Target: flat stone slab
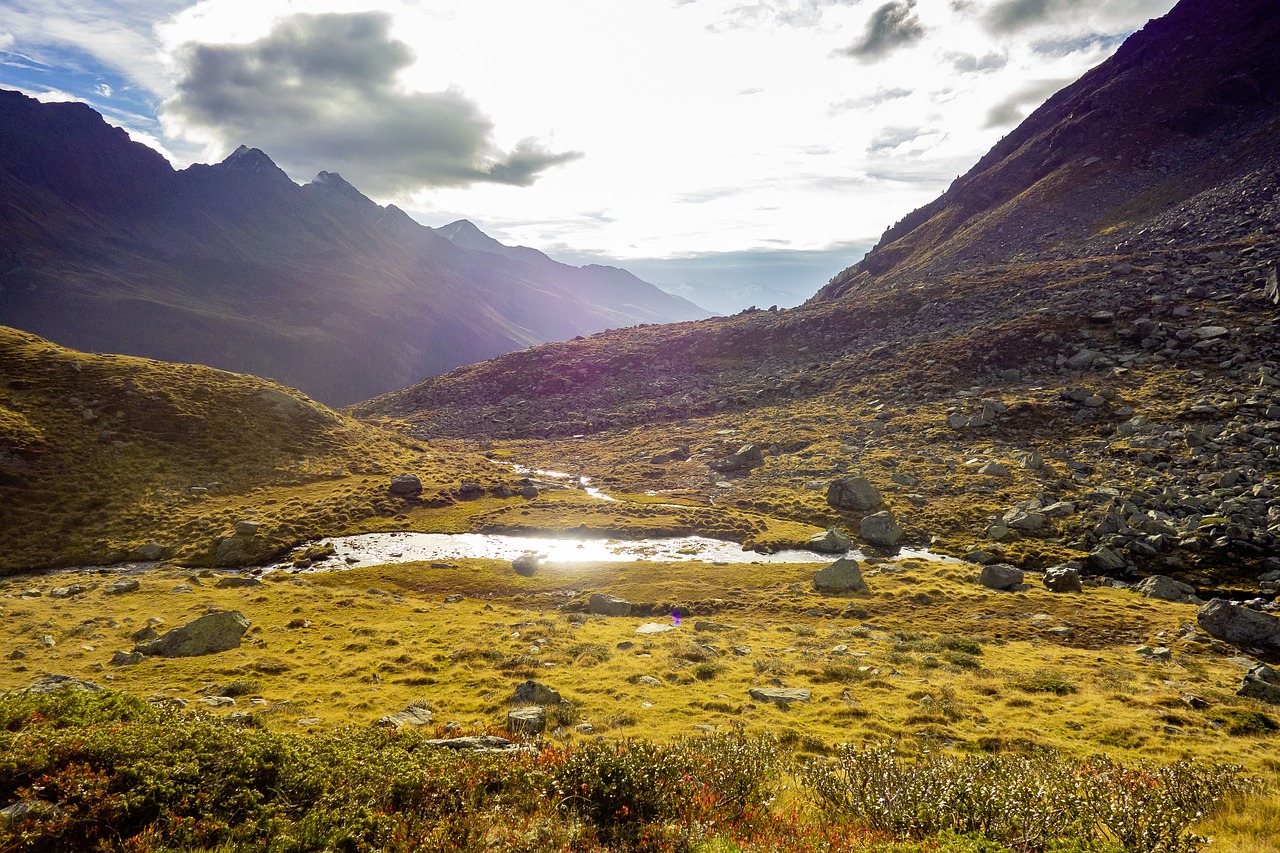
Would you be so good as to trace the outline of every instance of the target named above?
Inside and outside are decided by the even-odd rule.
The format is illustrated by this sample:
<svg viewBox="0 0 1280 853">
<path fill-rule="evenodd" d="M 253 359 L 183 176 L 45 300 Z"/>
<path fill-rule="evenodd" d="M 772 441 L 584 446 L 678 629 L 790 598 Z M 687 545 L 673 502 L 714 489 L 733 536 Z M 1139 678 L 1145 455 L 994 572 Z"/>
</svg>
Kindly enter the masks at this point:
<svg viewBox="0 0 1280 853">
<path fill-rule="evenodd" d="M 795 702 L 811 702 L 811 690 L 804 688 L 751 688 L 748 693 L 752 698 L 758 701 L 780 704 L 787 704 Z"/>
<path fill-rule="evenodd" d="M 655 623 L 651 622 L 642 624 L 636 629 L 635 633 L 642 635 L 653 635 L 675 630 L 674 624 Z"/>
</svg>

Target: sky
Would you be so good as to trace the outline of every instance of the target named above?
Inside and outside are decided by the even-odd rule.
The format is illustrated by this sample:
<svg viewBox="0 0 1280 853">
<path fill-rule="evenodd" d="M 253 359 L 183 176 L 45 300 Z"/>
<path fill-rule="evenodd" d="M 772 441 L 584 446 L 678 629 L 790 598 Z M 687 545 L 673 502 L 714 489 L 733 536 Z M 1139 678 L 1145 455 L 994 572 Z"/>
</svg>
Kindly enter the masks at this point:
<svg viewBox="0 0 1280 853">
<path fill-rule="evenodd" d="M 468 218 L 504 244 L 533 246 L 565 262 L 619 264 L 658 284 L 759 285 L 810 295 L 872 246 L 887 227 L 940 193 L 1046 98 L 1110 55 L 1127 35 L 1173 7 L 1173 0 L 714 0 L 261 0 L 0 0 L 0 85 L 48 100 L 82 100 L 181 167 L 220 160 L 241 144 L 261 148 L 301 184 L 322 170 L 335 171 L 380 203 L 394 203 L 428 226 Z"/>
</svg>

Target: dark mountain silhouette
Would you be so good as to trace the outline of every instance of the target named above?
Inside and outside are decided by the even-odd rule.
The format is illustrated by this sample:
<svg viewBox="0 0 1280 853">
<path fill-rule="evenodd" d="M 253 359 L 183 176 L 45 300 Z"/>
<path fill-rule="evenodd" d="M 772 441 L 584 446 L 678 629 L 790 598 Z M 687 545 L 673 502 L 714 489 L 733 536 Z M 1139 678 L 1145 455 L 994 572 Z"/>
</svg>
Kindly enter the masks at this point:
<svg viewBox="0 0 1280 853">
<path fill-rule="evenodd" d="M 135 142 L 82 103 L 42 104 L 13 91 L 0 94 L 0 311 L 0 321 L 84 350 L 121 352 L 269 376 L 332 404 L 350 403 L 455 367 L 534 344 L 621 326 L 703 317 L 708 312 L 617 270 L 569 267 L 528 249 L 506 249 L 478 232 L 485 249 L 455 243 L 393 207 L 375 204 L 335 173 L 325 172 L 300 187 L 258 149 L 242 147 L 220 163 L 175 171 L 159 153 Z"/>
<path fill-rule="evenodd" d="M 1124 42 L 1115 55 L 1049 99 L 937 199 L 891 226 L 864 260 L 836 276 L 818 298 L 832 298 L 869 285 L 880 276 L 906 278 L 966 269 L 986 263 L 1086 254 L 1088 249 L 1124 249 L 1124 242 L 1176 207 L 1230 181 L 1275 166 L 1280 113 L 1280 5 L 1272 0 L 1183 0 L 1167 16 L 1154 20 Z"/>
</svg>

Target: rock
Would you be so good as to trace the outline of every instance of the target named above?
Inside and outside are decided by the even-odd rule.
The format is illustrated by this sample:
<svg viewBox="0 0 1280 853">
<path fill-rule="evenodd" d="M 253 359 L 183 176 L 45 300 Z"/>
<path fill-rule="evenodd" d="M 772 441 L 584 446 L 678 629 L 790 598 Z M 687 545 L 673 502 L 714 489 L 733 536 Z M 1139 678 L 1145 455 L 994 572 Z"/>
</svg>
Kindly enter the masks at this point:
<svg viewBox="0 0 1280 853">
<path fill-rule="evenodd" d="M 658 687 L 662 686 L 662 682 L 657 678 L 647 675 L 642 675 L 637 678 L 637 683 L 651 687 Z"/>
<path fill-rule="evenodd" d="M 654 623 L 651 622 L 642 624 L 636 629 L 635 633 L 641 635 L 652 635 L 664 633 L 675 630 L 674 624 Z"/>
<path fill-rule="evenodd" d="M 82 584 L 73 584 L 67 587 L 53 587 L 48 592 L 49 597 L 57 599 L 64 599 L 73 597 L 82 594 L 89 589 Z"/>
<path fill-rule="evenodd" d="M 480 753 L 505 752 L 514 750 L 517 746 L 508 739 L 491 735 L 467 736 L 455 738 L 449 738 L 429 739 L 422 741 L 422 745 L 428 747 Z"/>
<path fill-rule="evenodd" d="M 694 628 L 695 632 L 723 632 L 735 630 L 734 626 L 706 621 L 699 620 L 694 622 Z"/>
<path fill-rule="evenodd" d="M 215 653 L 239 647 L 241 638 L 251 623 L 239 611 L 223 611 L 208 614 L 179 627 L 175 628 L 152 640 L 139 643 L 134 647 L 136 651 L 148 656 L 173 657 L 195 656 Z"/>
<path fill-rule="evenodd" d="M 34 800 L 20 800 L 0 810 L 0 827 L 16 826 L 29 818 L 54 817 L 60 817 L 64 811 L 56 805 L 44 800 L 36 799 Z"/>
<path fill-rule="evenodd" d="M 1043 512 L 1014 508 L 1005 513 L 1002 520 L 1007 528 L 1029 532 L 1037 532 L 1043 529 L 1047 523 L 1047 516 Z"/>
<path fill-rule="evenodd" d="M 37 681 L 25 688 L 21 688 L 13 692 L 26 695 L 47 695 L 63 690 L 74 690 L 92 692 L 98 692 L 104 689 L 99 685 L 69 676 L 57 674 L 49 674 L 41 677 Z"/>
<path fill-rule="evenodd" d="M 749 443 L 741 446 L 738 450 L 721 460 L 712 461 L 709 466 L 713 471 L 728 472 L 753 469 L 763 465 L 764 461 L 762 448 L 758 444 Z"/>
<path fill-rule="evenodd" d="M 1195 588 L 1170 577 L 1161 575 L 1154 575 L 1144 579 L 1133 587 L 1134 591 L 1145 597 L 1182 603 L 1201 604 L 1201 600 L 1195 594 Z"/>
<path fill-rule="evenodd" d="M 1183 691 L 1180 695 L 1180 699 L 1189 707 L 1196 710 L 1206 710 L 1211 706 L 1210 702 L 1196 695 Z"/>
<path fill-rule="evenodd" d="M 425 726 L 431 724 L 434 714 L 426 708 L 416 705 L 411 705 L 400 711 L 380 718 L 373 724 L 380 727 L 397 728 L 408 726 Z"/>
<path fill-rule="evenodd" d="M 1248 608 L 1220 598 L 1215 598 L 1200 608 L 1197 614 L 1197 624 L 1211 636 L 1242 647 L 1257 646 L 1280 646 L 1280 619 Z"/>
<path fill-rule="evenodd" d="M 809 538 L 807 545 L 808 549 L 820 553 L 844 553 L 854 548 L 853 540 L 840 529 L 833 527 L 822 533 L 815 534 Z"/>
<path fill-rule="evenodd" d="M 1088 563 L 1095 570 L 1101 572 L 1116 572 L 1124 569 L 1126 564 L 1124 558 L 1106 546 L 1099 546 L 1089 554 Z"/>
<path fill-rule="evenodd" d="M 672 450 L 654 455 L 649 458 L 650 464 L 666 464 L 671 462 L 688 460 L 690 456 L 689 446 L 682 444 Z"/>
<path fill-rule="evenodd" d="M 218 566 L 227 566 L 238 565 L 244 562 L 248 553 L 248 541 L 245 537 L 232 536 L 220 539 L 217 544 L 214 556 L 214 564 Z"/>
<path fill-rule="evenodd" d="M 299 617 L 291 620 L 286 624 L 286 629 L 303 629 L 310 628 L 313 623 L 311 620 Z"/>
<path fill-rule="evenodd" d="M 245 576 L 226 576 L 219 579 L 215 585 L 215 588 L 248 588 L 259 587 L 263 585 L 262 581 L 257 578 Z"/>
<path fill-rule="evenodd" d="M 128 557 L 132 560 L 144 562 L 155 562 L 163 559 L 167 554 L 169 549 L 165 546 L 156 542 L 148 542 L 131 550 Z"/>
<path fill-rule="evenodd" d="M 117 651 L 113 655 L 109 662 L 109 665 L 120 667 L 136 665 L 144 659 L 144 655 L 136 651 L 127 653 L 122 651 Z"/>
<path fill-rule="evenodd" d="M 521 497 L 527 500 L 532 500 L 537 498 L 540 493 L 538 488 L 531 483 L 525 483 L 521 488 Z"/>
<path fill-rule="evenodd" d="M 749 693 L 750 697 L 758 701 L 785 705 L 795 702 L 811 702 L 811 690 L 803 688 L 750 688 Z"/>
<path fill-rule="evenodd" d="M 978 583 L 993 590 L 1007 590 L 1022 584 L 1025 576 L 1023 571 L 1012 565 L 1001 563 L 993 563 L 983 567 L 977 578 Z"/>
<path fill-rule="evenodd" d="M 1138 655 L 1154 660 L 1164 662 L 1170 661 L 1172 657 L 1171 649 L 1167 647 L 1152 647 L 1148 645 L 1141 645 L 1135 650 Z"/>
<path fill-rule="evenodd" d="M 868 588 L 861 574 L 860 565 L 857 560 L 850 558 L 842 558 L 815 573 L 813 584 L 816 589 L 821 592 L 865 592 Z"/>
<path fill-rule="evenodd" d="M 546 709 L 540 706 L 525 707 L 513 709 L 507 713 L 507 730 L 514 734 L 538 734 L 544 731 L 546 726 Z"/>
<path fill-rule="evenodd" d="M 103 593 L 107 595 L 120 595 L 136 591 L 140 588 L 140 584 L 138 580 L 134 578 L 124 578 L 109 585 L 103 589 Z"/>
<path fill-rule="evenodd" d="M 388 492 L 393 496 L 402 497 L 415 497 L 420 495 L 424 489 L 417 475 L 407 474 L 392 476 Z"/>
<path fill-rule="evenodd" d="M 978 473 L 983 475 L 997 477 L 1007 477 L 1011 476 L 1009 469 L 1003 463 L 996 461 L 990 461 L 978 468 Z"/>
<path fill-rule="evenodd" d="M 253 520 L 240 520 L 235 522 L 234 529 L 235 536 L 248 537 L 252 537 L 256 535 L 260 528 L 260 522 Z"/>
<path fill-rule="evenodd" d="M 1245 676 L 1237 695 L 1258 700 L 1265 703 L 1280 705 L 1280 672 L 1265 664 L 1256 664 Z"/>
<path fill-rule="evenodd" d="M 1068 626 L 1057 626 L 1048 629 L 1047 633 L 1056 638 L 1064 641 L 1068 641 L 1074 637 L 1074 629 Z"/>
<path fill-rule="evenodd" d="M 1043 582 L 1045 587 L 1054 592 L 1060 593 L 1083 592 L 1083 586 L 1079 572 L 1076 568 L 1064 565 L 1047 568 L 1044 573 Z"/>
<path fill-rule="evenodd" d="M 625 617 L 631 614 L 632 607 L 631 603 L 622 598 L 607 594 L 596 593 L 589 596 L 587 608 L 590 614 L 614 617 Z"/>
<path fill-rule="evenodd" d="M 885 547 L 894 547 L 899 543 L 903 535 L 903 528 L 898 524 L 891 511 L 885 510 L 864 517 L 860 523 L 860 535 L 863 540 L 874 545 Z"/>
<path fill-rule="evenodd" d="M 527 553 L 521 555 L 512 561 L 512 567 L 516 574 L 526 577 L 532 577 L 538 570 L 540 563 L 540 558 L 537 554 L 531 553 Z"/>
<path fill-rule="evenodd" d="M 461 594 L 454 594 L 449 594 L 445 596 L 444 601 L 447 604 L 461 603 L 465 597 Z"/>
<path fill-rule="evenodd" d="M 236 705 L 234 697 L 220 696 L 207 696 L 196 700 L 200 703 L 214 708 L 223 707 L 230 707 Z"/>
<path fill-rule="evenodd" d="M 512 702 L 542 706 L 560 704 L 562 700 L 561 693 L 533 680 L 527 680 L 516 687 Z"/>
<path fill-rule="evenodd" d="M 883 499 L 879 491 L 864 477 L 852 474 L 847 474 L 832 480 L 827 489 L 827 501 L 830 506 L 839 509 L 847 509 L 859 512 L 867 512 L 877 510 L 884 506 Z"/>
</svg>

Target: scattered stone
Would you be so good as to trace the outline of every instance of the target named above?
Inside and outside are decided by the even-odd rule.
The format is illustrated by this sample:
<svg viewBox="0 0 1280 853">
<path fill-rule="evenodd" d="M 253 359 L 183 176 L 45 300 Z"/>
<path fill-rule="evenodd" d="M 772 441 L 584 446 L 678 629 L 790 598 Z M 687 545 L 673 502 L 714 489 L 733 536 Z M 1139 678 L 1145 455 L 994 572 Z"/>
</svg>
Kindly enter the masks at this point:
<svg viewBox="0 0 1280 853">
<path fill-rule="evenodd" d="M 883 499 L 879 491 L 864 477 L 852 474 L 847 474 L 832 480 L 827 489 L 827 501 L 830 506 L 839 509 L 847 509 L 859 512 L 867 512 L 877 510 L 884 506 Z"/>
<path fill-rule="evenodd" d="M 1149 645 L 1141 645 L 1135 650 L 1138 655 L 1154 660 L 1164 662 L 1170 661 L 1172 657 L 1171 649 L 1167 647 L 1153 647 Z"/>
<path fill-rule="evenodd" d="M 1202 604 L 1201 600 L 1195 595 L 1196 591 L 1194 587 L 1163 575 L 1154 575 L 1144 579 L 1133 587 L 1134 591 L 1145 597 L 1168 601 L 1195 604 Z"/>
<path fill-rule="evenodd" d="M 286 629 L 304 629 L 309 628 L 313 624 L 311 620 L 303 618 L 294 618 L 286 624 Z"/>
<path fill-rule="evenodd" d="M 646 675 L 642 675 L 637 678 L 637 683 L 652 687 L 658 687 L 662 686 L 662 682 L 658 679 L 652 676 Z"/>
<path fill-rule="evenodd" d="M 134 650 L 148 656 L 175 657 L 196 656 L 226 651 L 240 646 L 241 638 L 251 624 L 239 611 L 223 611 L 208 614 L 169 631 L 157 638 L 137 644 Z"/>
<path fill-rule="evenodd" d="M 196 700 L 200 703 L 214 708 L 235 706 L 235 698 L 224 696 L 207 696 Z"/>
<path fill-rule="evenodd" d="M 419 478 L 414 474 L 395 475 L 390 480 L 389 493 L 394 496 L 401 497 L 417 497 L 422 493 L 423 487 Z"/>
<path fill-rule="evenodd" d="M 215 548 L 214 561 L 215 566 L 230 566 L 242 564 L 248 556 L 248 538 L 237 536 L 232 536 L 219 539 Z"/>
<path fill-rule="evenodd" d="M 1095 570 L 1103 573 L 1110 572 L 1116 572 L 1124 569 L 1126 565 L 1124 558 L 1111 549 L 1105 546 L 1099 546 L 1089 554 L 1088 563 Z"/>
<path fill-rule="evenodd" d="M 1045 570 L 1043 578 L 1044 586 L 1053 592 L 1062 593 L 1076 593 L 1083 592 L 1083 584 L 1078 570 L 1072 566 L 1064 565 L 1050 567 Z"/>
<path fill-rule="evenodd" d="M 811 690 L 804 688 L 750 688 L 749 693 L 750 697 L 758 701 L 784 705 L 796 702 L 811 702 Z"/>
<path fill-rule="evenodd" d="M 537 554 L 531 553 L 527 553 L 521 555 L 512 561 L 512 567 L 516 574 L 526 577 L 531 577 L 536 574 L 540 564 L 540 558 Z"/>
<path fill-rule="evenodd" d="M 516 703 L 529 704 L 542 706 L 560 704 L 563 700 L 559 692 L 540 683 L 532 680 L 527 680 L 516 687 L 512 701 Z"/>
<path fill-rule="evenodd" d="M 1029 532 L 1038 532 L 1044 529 L 1047 523 L 1047 516 L 1044 512 L 1016 508 L 1008 511 L 1004 514 L 1002 521 L 1007 528 Z"/>
<path fill-rule="evenodd" d="M 129 559 L 142 562 L 156 562 L 163 559 L 167 556 L 169 549 L 161 543 L 153 542 L 148 542 L 129 551 Z"/>
<path fill-rule="evenodd" d="M 422 741 L 422 745 L 428 747 L 480 753 L 509 752 L 517 749 L 517 745 L 508 739 L 491 735 L 469 736 L 453 738 L 430 739 Z"/>
<path fill-rule="evenodd" d="M 697 632 L 722 632 L 734 630 L 734 626 L 706 621 L 700 620 L 694 622 L 694 630 Z"/>
<path fill-rule="evenodd" d="M 594 615 L 600 615 L 612 617 L 621 617 L 630 616 L 632 609 L 631 603 L 622 598 L 607 594 L 595 593 L 588 598 L 588 612 Z"/>
<path fill-rule="evenodd" d="M 1057 626 L 1048 629 L 1047 633 L 1055 638 L 1066 641 L 1074 638 L 1074 629 L 1067 626 Z"/>
<path fill-rule="evenodd" d="M 1210 703 L 1206 700 L 1194 694 L 1184 692 L 1180 694 L 1180 698 L 1186 705 L 1195 710 L 1204 710 L 1210 707 Z"/>
<path fill-rule="evenodd" d="M 315 717 L 307 717 L 303 718 L 299 718 L 296 722 L 297 725 L 302 726 L 311 726 L 319 724 L 321 722 L 321 718 Z"/>
<path fill-rule="evenodd" d="M 853 549 L 854 545 L 852 539 L 839 528 L 832 527 L 821 533 L 815 534 L 808 539 L 807 548 L 815 552 L 833 554 L 846 552 Z"/>
<path fill-rule="evenodd" d="M 21 800 L 0 810 L 0 827 L 15 826 L 29 818 L 56 817 L 62 815 L 62 810 L 56 805 L 44 800 L 36 799 L 34 800 Z"/>
<path fill-rule="evenodd" d="M 762 448 L 758 444 L 749 443 L 742 446 L 736 451 L 723 459 L 710 462 L 709 466 L 712 470 L 720 472 L 729 472 L 754 469 L 763 465 L 764 461 Z"/>
<path fill-rule="evenodd" d="M 257 578 L 246 576 L 224 576 L 217 581 L 215 587 L 220 589 L 231 588 L 250 588 L 259 587 L 263 585 L 262 581 Z"/>
<path fill-rule="evenodd" d="M 540 490 L 532 483 L 526 482 L 521 487 L 520 496 L 527 500 L 533 500 L 540 496 Z"/>
<path fill-rule="evenodd" d="M 993 563 L 983 567 L 978 576 L 977 583 L 994 590 L 1006 591 L 1023 584 L 1025 575 L 1023 571 L 1014 566 L 1003 563 Z"/>
<path fill-rule="evenodd" d="M 636 629 L 635 633 L 641 635 L 650 635 L 659 634 L 675 630 L 675 626 L 671 624 L 649 622 L 641 625 Z"/>
<path fill-rule="evenodd" d="M 91 692 L 98 692 L 105 689 L 94 683 L 59 674 L 50 674 L 41 677 L 37 681 L 25 688 L 21 688 L 13 692 L 28 695 L 45 695 L 64 690 L 75 690 Z"/>
<path fill-rule="evenodd" d="M 649 458 L 650 464 L 666 464 L 672 462 L 689 460 L 690 454 L 689 446 L 682 444 L 672 450 L 654 455 Z"/>
<path fill-rule="evenodd" d="M 1197 624 L 1213 637 L 1241 647 L 1260 646 L 1280 646 L 1280 619 L 1248 608 L 1220 598 L 1215 598 L 1200 608 L 1197 614 Z"/>
<path fill-rule="evenodd" d="M 136 651 L 130 652 L 116 651 L 108 663 L 112 666 L 122 667 L 135 665 L 139 663 L 144 659 L 144 655 Z"/>
<path fill-rule="evenodd" d="M 234 532 L 236 536 L 245 537 L 252 537 L 256 535 L 260 528 L 260 522 L 253 520 L 240 520 L 235 522 L 234 527 Z"/>
<path fill-rule="evenodd" d="M 108 585 L 103 589 L 103 593 L 107 595 L 120 595 L 136 591 L 140 588 L 140 584 L 138 580 L 134 578 L 124 578 Z"/>
<path fill-rule="evenodd" d="M 849 592 L 865 592 L 868 588 L 861 573 L 859 561 L 851 558 L 842 558 L 819 571 L 814 575 L 813 584 L 818 591 L 838 593 Z"/>
<path fill-rule="evenodd" d="M 67 587 L 54 587 L 50 589 L 48 593 L 49 597 L 57 599 L 64 599 L 73 597 L 82 594 L 88 590 L 86 586 L 79 584 L 73 584 Z"/>
<path fill-rule="evenodd" d="M 996 461 L 990 461 L 978 468 L 978 473 L 983 475 L 995 477 L 1007 477 L 1011 476 L 1009 469 L 1003 463 Z"/>
<path fill-rule="evenodd" d="M 447 594 L 444 599 L 444 602 L 448 604 L 460 603 L 464 600 L 464 596 L 461 594 Z"/>
<path fill-rule="evenodd" d="M 434 715 L 430 710 L 419 705 L 409 705 L 403 710 L 380 718 L 373 724 L 380 727 L 397 728 L 408 726 L 425 726 L 431 724 Z"/>
<path fill-rule="evenodd" d="M 864 517 L 860 523 L 860 535 L 863 540 L 871 544 L 884 547 L 895 547 L 901 541 L 904 531 L 890 510 L 884 510 Z"/>
<path fill-rule="evenodd" d="M 1252 698 L 1265 703 L 1280 705 L 1280 672 L 1265 664 L 1257 664 L 1248 671 L 1237 694 L 1244 697 Z"/>
<path fill-rule="evenodd" d="M 525 707 L 513 709 L 507 713 L 507 730 L 514 734 L 538 734 L 544 731 L 546 726 L 546 709 L 540 706 Z"/>
</svg>

